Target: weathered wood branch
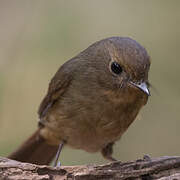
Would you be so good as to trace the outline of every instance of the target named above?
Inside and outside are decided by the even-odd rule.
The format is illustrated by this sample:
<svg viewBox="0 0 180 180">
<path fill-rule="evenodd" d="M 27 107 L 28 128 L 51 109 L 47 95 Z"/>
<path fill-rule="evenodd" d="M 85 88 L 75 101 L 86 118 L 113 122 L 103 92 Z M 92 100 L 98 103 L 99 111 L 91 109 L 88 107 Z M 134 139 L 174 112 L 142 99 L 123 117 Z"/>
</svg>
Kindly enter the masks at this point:
<svg viewBox="0 0 180 180">
<path fill-rule="evenodd" d="M 0 180 L 60 180 L 65 179 L 72 180 L 92 180 L 96 179 L 101 180 L 109 180 L 113 179 L 114 180 L 118 179 L 127 180 L 135 180 L 139 179 L 144 180 L 152 180 L 156 179 L 165 180 L 176 180 L 180 179 L 180 157 L 165 157 L 155 158 L 151 159 L 146 156 L 144 158 L 135 161 L 127 162 L 123 163 L 119 161 L 102 165 L 98 165 L 70 166 L 63 166 L 54 168 L 49 166 L 41 166 L 33 164 L 19 162 L 12 160 L 6 158 L 0 157 Z"/>
</svg>

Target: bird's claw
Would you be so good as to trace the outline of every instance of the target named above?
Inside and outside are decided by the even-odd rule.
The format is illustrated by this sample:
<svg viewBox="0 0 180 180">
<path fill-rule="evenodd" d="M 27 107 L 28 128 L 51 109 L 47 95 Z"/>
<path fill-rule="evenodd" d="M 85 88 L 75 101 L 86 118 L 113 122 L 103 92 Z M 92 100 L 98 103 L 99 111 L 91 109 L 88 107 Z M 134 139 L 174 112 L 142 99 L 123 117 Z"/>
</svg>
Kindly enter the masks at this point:
<svg viewBox="0 0 180 180">
<path fill-rule="evenodd" d="M 146 155 L 143 156 L 143 160 L 150 161 L 151 161 L 151 157 L 150 156 L 146 154 Z"/>
</svg>

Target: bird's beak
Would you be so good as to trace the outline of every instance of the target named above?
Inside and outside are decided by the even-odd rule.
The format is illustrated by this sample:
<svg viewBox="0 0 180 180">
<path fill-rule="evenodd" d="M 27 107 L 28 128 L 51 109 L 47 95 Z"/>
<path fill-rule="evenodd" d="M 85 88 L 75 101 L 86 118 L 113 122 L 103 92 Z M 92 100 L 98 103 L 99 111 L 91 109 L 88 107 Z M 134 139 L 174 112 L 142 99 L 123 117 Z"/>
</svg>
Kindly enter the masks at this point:
<svg viewBox="0 0 180 180">
<path fill-rule="evenodd" d="M 131 81 L 130 83 L 134 86 L 138 88 L 149 96 L 150 96 L 150 91 L 149 91 L 147 83 L 143 82 L 139 84 L 137 84 Z"/>
</svg>

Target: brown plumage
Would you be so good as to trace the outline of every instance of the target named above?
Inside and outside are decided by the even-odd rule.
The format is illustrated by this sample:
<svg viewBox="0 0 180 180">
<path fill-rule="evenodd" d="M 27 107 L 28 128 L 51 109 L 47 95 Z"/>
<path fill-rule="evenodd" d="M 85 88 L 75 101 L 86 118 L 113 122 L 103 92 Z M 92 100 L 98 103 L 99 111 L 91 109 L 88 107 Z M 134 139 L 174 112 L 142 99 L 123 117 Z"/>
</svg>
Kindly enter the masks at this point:
<svg viewBox="0 0 180 180">
<path fill-rule="evenodd" d="M 29 148 L 34 149 L 41 147 L 42 141 L 38 142 L 33 148 L 31 145 L 27 146 L 22 146 L 23 151 L 20 149 L 12 155 L 9 156 L 10 158 L 28 162 L 30 161 L 39 164 L 48 163 L 54 155 L 58 145 L 62 142 L 74 148 L 82 149 L 88 152 L 95 152 L 100 151 L 104 157 L 110 160 L 115 160 L 112 157 L 112 147 L 115 141 L 119 140 L 122 135 L 134 120 L 142 106 L 146 104 L 149 94 L 148 87 L 148 73 L 150 65 L 149 57 L 145 49 L 135 41 L 129 38 L 116 37 L 112 37 L 97 42 L 92 45 L 75 57 L 71 59 L 61 66 L 50 82 L 48 91 L 40 106 L 39 111 L 40 124 L 39 129 L 35 135 L 34 142 L 40 141 L 36 139 L 43 139 L 43 144 L 47 143 L 49 147 L 53 146 L 49 153 L 40 148 L 41 157 L 38 156 L 38 153 L 26 153 Z"/>
<path fill-rule="evenodd" d="M 46 143 L 46 140 L 40 136 L 39 135 L 39 130 L 41 129 L 39 129 L 30 137 L 14 152 L 9 156 L 9 158 L 14 159 L 18 161 L 27 162 L 37 164 L 49 164 L 52 160 L 57 152 L 58 146 L 52 146 Z"/>
</svg>

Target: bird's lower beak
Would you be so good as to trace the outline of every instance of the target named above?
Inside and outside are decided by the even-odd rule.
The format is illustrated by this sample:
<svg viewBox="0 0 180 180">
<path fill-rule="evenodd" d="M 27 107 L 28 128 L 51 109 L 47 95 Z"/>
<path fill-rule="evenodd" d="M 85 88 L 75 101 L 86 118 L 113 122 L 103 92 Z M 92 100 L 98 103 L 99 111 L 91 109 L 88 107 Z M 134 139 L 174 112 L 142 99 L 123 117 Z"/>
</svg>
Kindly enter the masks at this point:
<svg viewBox="0 0 180 180">
<path fill-rule="evenodd" d="M 136 87 L 138 88 L 149 96 L 150 96 L 150 91 L 149 91 L 147 83 L 143 82 L 139 84 L 137 84 L 131 81 L 130 84 L 131 84 Z"/>
</svg>

